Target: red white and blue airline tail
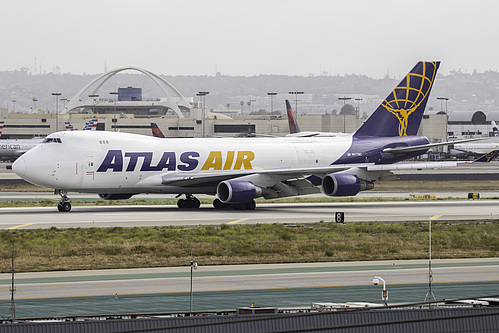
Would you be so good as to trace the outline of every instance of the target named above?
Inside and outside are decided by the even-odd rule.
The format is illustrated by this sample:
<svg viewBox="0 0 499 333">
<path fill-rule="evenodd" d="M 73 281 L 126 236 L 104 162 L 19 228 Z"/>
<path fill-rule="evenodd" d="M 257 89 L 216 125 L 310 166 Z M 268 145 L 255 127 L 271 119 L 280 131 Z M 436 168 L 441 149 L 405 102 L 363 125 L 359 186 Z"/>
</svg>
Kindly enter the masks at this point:
<svg viewBox="0 0 499 333">
<path fill-rule="evenodd" d="M 416 65 L 354 134 L 354 137 L 381 137 L 412 136 L 417 134 L 423 115 L 436 75 L 440 62 L 432 62 L 420 61 Z"/>
<path fill-rule="evenodd" d="M 98 120 L 99 119 L 96 118 L 92 119 L 87 123 L 83 129 L 84 131 L 88 130 L 95 131 L 97 126 Z"/>
<path fill-rule="evenodd" d="M 66 131 L 74 131 L 74 128 L 70 122 L 65 122 L 65 127 Z"/>
<path fill-rule="evenodd" d="M 1 137 L 3 130 L 4 125 L 4 121 L 0 121 L 0 137 Z"/>
<path fill-rule="evenodd" d="M 288 100 L 286 100 L 286 105 L 288 121 L 289 126 L 290 134 L 299 133 L 300 131 L 297 121 L 296 117 Z"/>
<path fill-rule="evenodd" d="M 165 137 L 161 130 L 156 123 L 151 123 L 151 127 L 152 133 L 154 137 L 165 138 Z"/>
</svg>

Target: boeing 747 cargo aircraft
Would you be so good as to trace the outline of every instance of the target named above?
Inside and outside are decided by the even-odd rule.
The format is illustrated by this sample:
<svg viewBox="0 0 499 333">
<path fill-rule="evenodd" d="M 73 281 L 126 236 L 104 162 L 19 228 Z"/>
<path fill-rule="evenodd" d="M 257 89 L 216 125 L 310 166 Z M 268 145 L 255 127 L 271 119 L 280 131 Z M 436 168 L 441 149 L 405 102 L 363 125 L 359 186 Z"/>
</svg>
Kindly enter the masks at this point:
<svg viewBox="0 0 499 333">
<path fill-rule="evenodd" d="M 179 208 L 197 208 L 201 205 L 195 194 L 217 195 L 213 203 L 215 208 L 255 209 L 255 198 L 262 197 L 266 199 L 295 196 L 321 192 L 329 196 L 353 196 L 361 191 L 372 189 L 376 180 L 392 176 L 391 170 L 451 166 L 457 163 L 422 163 L 394 164 L 401 161 L 421 155 L 433 146 L 426 137 L 416 136 L 440 62 L 419 62 L 354 134 L 335 137 L 233 138 L 161 138 L 116 132 L 90 131 L 73 131 L 52 133 L 42 143 L 28 152 L 14 162 L 13 169 L 19 176 L 32 183 L 54 189 L 62 196 L 57 208 L 61 211 L 70 211 L 71 205 L 67 196 L 68 192 L 97 193 L 103 200 L 127 199 L 138 193 L 164 193 L 186 195 L 178 201 Z"/>
</svg>

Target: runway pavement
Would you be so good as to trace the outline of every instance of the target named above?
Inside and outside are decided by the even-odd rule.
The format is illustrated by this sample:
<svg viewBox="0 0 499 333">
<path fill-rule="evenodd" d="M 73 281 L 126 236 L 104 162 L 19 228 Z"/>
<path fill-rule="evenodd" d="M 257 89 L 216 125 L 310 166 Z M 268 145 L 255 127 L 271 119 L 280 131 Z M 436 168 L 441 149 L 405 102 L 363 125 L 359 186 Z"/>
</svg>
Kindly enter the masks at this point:
<svg viewBox="0 0 499 333">
<path fill-rule="evenodd" d="M 253 303 L 257 306 L 293 307 L 308 308 L 312 302 L 362 302 L 380 303 L 382 286 L 372 286 L 373 276 L 380 276 L 386 281 L 390 304 L 405 302 L 422 302 L 428 289 L 428 263 L 424 260 L 409 261 L 395 261 L 254 265 L 214 266 L 201 266 L 193 273 L 194 311 L 233 309 L 238 306 L 248 306 Z M 42 317 L 136 313 L 158 313 L 189 311 L 190 267 L 185 267 L 115 270 L 25 273 L 16 274 L 16 312 L 19 317 Z M 498 295 L 499 257 L 486 259 L 433 260 L 433 290 L 437 300 L 445 299 Z M 9 297 L 10 274 L 0 274 L 0 315 L 8 315 L 10 307 Z"/>
<path fill-rule="evenodd" d="M 0 208 L 0 229 L 16 229 L 45 228 L 56 227 L 60 228 L 79 227 L 108 227 L 161 226 L 180 225 L 184 226 L 203 225 L 277 223 L 310 223 L 323 221 L 328 222 L 334 221 L 335 212 L 345 212 L 345 223 L 360 222 L 397 222 L 439 220 L 482 220 L 499 219 L 499 200 L 447 200 L 443 201 L 413 201 L 322 203 L 262 204 L 258 204 L 256 210 L 252 211 L 224 210 L 216 210 L 210 205 L 202 205 L 200 209 L 186 210 L 181 210 L 172 205 L 109 206 L 76 206 L 70 213 L 60 213 L 55 207 L 13 208 Z"/>
<path fill-rule="evenodd" d="M 372 285 L 373 275 L 380 275 L 391 285 L 414 284 L 423 284 L 428 282 L 428 260 L 402 260 L 397 261 L 308 263 L 300 264 L 240 265 L 198 267 L 194 274 L 195 292 L 303 288 L 362 286 Z M 190 287 L 190 266 L 184 267 L 86 271 L 23 273 L 16 274 L 16 299 L 115 295 L 188 292 Z M 487 258 L 485 259 L 464 259 L 432 260 L 434 283 L 499 282 L 499 258 Z M 10 283 L 10 274 L 0 274 L 0 300 L 6 300 Z"/>
</svg>

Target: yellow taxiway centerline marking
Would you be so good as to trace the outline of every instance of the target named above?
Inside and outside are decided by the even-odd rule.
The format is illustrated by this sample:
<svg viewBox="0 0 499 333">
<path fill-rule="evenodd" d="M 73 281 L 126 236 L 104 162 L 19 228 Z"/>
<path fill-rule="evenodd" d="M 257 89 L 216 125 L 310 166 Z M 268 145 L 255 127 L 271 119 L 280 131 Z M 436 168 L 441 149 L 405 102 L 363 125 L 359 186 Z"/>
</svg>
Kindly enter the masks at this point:
<svg viewBox="0 0 499 333">
<path fill-rule="evenodd" d="M 441 217 L 443 216 L 441 215 L 435 215 L 431 217 L 430 220 L 435 220 L 440 218 Z"/>
<path fill-rule="evenodd" d="M 15 229 L 31 225 L 36 224 L 34 223 L 26 223 L 28 224 L 24 224 L 11 227 L 7 228 L 8 229 Z"/>
<path fill-rule="evenodd" d="M 244 219 L 240 219 L 229 222 L 226 224 L 235 224 L 249 219 L 247 218 L 242 218 Z"/>
</svg>

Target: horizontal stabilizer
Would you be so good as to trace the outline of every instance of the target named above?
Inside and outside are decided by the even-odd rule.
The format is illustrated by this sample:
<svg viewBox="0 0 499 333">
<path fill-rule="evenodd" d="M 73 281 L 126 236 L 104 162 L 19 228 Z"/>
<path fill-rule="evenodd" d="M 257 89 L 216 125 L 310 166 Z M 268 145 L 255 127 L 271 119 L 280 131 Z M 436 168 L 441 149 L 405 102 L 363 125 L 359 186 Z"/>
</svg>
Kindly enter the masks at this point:
<svg viewBox="0 0 499 333">
<path fill-rule="evenodd" d="M 404 153 L 418 151 L 435 147 L 444 146 L 446 146 L 468 142 L 483 140 L 484 139 L 478 138 L 474 138 L 472 139 L 467 139 L 452 141 L 438 143 L 434 143 L 422 145 L 413 146 L 405 147 L 387 148 L 382 151 L 383 153 L 392 154 Z"/>
</svg>

